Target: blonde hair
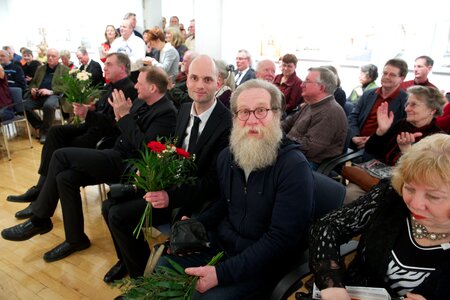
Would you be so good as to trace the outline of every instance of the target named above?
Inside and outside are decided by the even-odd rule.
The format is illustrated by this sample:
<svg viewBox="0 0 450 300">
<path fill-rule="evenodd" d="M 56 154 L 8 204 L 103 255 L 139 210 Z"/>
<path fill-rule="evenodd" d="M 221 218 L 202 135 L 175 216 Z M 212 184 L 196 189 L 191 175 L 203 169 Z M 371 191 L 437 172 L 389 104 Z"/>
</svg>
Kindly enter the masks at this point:
<svg viewBox="0 0 450 300">
<path fill-rule="evenodd" d="M 436 188 L 445 185 L 450 187 L 450 136 L 446 134 L 434 134 L 424 138 L 412 146 L 398 161 L 391 180 L 392 185 L 397 192 L 402 196 L 402 189 L 405 182 L 416 182 L 431 186 Z"/>
<path fill-rule="evenodd" d="M 172 38 L 172 39 L 171 43 L 173 47 L 177 48 L 183 44 L 184 42 L 183 37 L 180 30 L 177 28 L 172 26 L 165 29 L 165 31 L 170 33 Z"/>
</svg>

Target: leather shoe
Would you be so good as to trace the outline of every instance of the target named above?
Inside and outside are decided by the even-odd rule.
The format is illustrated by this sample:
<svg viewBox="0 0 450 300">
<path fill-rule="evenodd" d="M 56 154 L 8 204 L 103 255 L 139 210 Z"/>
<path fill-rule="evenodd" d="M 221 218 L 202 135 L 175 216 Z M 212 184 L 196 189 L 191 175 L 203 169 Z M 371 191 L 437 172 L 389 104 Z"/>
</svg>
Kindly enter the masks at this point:
<svg viewBox="0 0 450 300">
<path fill-rule="evenodd" d="M 120 259 L 106 274 L 104 277 L 104 282 L 109 283 L 114 282 L 112 281 L 118 280 L 124 278 L 127 273 L 127 270 L 125 265 Z"/>
<path fill-rule="evenodd" d="M 15 213 L 15 217 L 18 219 L 25 219 L 29 218 L 33 216 L 32 207 L 32 203 L 30 203 L 26 208 L 19 211 Z"/>
<path fill-rule="evenodd" d="M 47 262 L 53 262 L 64 258 L 75 252 L 80 251 L 86 249 L 90 247 L 90 242 L 91 241 L 87 240 L 86 241 L 78 243 L 70 243 L 66 242 L 66 241 L 57 246 L 53 249 L 49 251 L 44 254 L 43 259 Z"/>
<path fill-rule="evenodd" d="M 37 199 L 38 196 L 40 192 L 40 189 L 35 186 L 34 186 L 29 189 L 23 194 L 19 195 L 9 195 L 6 200 L 10 202 L 31 202 Z"/>
<path fill-rule="evenodd" d="M 22 241 L 27 240 L 34 236 L 38 234 L 44 234 L 48 232 L 54 227 L 50 220 L 46 225 L 41 226 L 37 226 L 32 223 L 30 219 L 25 222 L 17 225 L 3 230 L 1 234 L 4 239 L 14 241 Z"/>
</svg>

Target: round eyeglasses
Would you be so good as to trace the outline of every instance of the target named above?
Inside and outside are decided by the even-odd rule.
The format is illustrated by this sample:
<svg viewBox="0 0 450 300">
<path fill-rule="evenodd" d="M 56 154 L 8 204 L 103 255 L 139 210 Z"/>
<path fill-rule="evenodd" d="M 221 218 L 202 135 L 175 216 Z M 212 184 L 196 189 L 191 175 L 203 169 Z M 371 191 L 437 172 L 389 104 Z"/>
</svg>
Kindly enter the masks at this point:
<svg viewBox="0 0 450 300">
<path fill-rule="evenodd" d="M 268 109 L 269 108 L 260 107 L 253 110 L 245 109 L 244 109 L 237 111 L 235 114 L 239 120 L 243 121 L 247 121 L 249 118 L 251 113 L 253 113 L 256 119 L 263 119 L 267 116 L 268 112 L 269 111 L 273 110 L 277 110 L 276 108 Z"/>
</svg>

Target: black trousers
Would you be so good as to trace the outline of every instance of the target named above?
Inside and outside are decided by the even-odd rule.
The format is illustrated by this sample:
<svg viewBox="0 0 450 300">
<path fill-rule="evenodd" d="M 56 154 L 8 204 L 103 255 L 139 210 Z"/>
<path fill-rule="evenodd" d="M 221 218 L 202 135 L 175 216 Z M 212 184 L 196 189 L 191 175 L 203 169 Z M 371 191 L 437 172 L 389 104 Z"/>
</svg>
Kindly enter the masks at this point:
<svg viewBox="0 0 450 300">
<path fill-rule="evenodd" d="M 61 199 L 61 204 L 64 223 L 64 228 L 67 242 L 74 243 L 85 241 L 86 237 L 84 233 L 84 222 L 81 197 L 79 188 L 88 185 L 92 185 L 107 182 L 118 182 L 125 169 L 125 164 L 119 152 L 113 149 L 100 150 L 68 147 L 56 150 L 51 158 L 46 180 L 38 197 L 33 203 L 32 208 L 34 215 L 40 218 L 48 218 L 52 217 L 57 206 L 58 200 Z"/>
<path fill-rule="evenodd" d="M 47 176 L 49 166 L 52 155 L 58 149 L 66 147 L 95 148 L 99 140 L 103 137 L 99 130 L 93 130 L 88 128 L 83 124 L 78 125 L 56 125 L 51 127 L 47 135 L 47 138 L 42 149 L 40 166 L 38 172 L 40 175 Z"/>
<path fill-rule="evenodd" d="M 135 278 L 143 275 L 150 253 L 149 247 L 142 234 L 140 234 L 138 240 L 133 236 L 133 232 L 139 221 L 145 209 L 147 202 L 141 198 L 125 200 L 119 202 L 114 199 L 108 199 L 103 202 L 102 209 L 102 214 L 107 224 L 112 236 L 118 259 L 123 261 L 129 273 L 130 277 Z M 152 209 L 152 225 L 155 226 L 162 224 L 169 223 L 170 219 L 170 209 Z"/>
</svg>

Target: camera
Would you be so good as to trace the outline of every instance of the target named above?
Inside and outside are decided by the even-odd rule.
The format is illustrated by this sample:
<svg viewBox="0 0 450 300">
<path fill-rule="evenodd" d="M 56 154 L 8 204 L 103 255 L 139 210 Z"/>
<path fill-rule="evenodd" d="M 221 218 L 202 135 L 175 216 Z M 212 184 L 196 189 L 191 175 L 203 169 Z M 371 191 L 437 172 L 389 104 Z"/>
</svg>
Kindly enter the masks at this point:
<svg viewBox="0 0 450 300">
<path fill-rule="evenodd" d="M 111 184 L 110 187 L 110 197 L 113 198 L 121 198 L 130 197 L 136 195 L 137 190 L 136 186 L 127 184 L 123 184 L 120 183 L 116 184 Z"/>
</svg>

